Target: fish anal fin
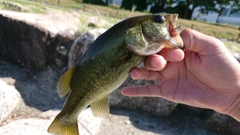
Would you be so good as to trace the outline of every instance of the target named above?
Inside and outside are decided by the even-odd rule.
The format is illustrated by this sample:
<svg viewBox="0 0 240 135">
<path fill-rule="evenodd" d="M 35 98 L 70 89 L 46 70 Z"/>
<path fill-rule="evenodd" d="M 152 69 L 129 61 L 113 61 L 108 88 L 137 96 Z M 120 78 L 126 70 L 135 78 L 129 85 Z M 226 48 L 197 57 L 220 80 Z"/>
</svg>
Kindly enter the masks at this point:
<svg viewBox="0 0 240 135">
<path fill-rule="evenodd" d="M 73 123 L 69 124 L 65 123 L 61 123 L 56 117 L 55 119 L 49 127 L 48 130 L 49 133 L 51 133 L 63 135 L 79 135 L 78 128 L 78 126 L 77 121 Z"/>
<path fill-rule="evenodd" d="M 57 85 L 57 89 L 59 96 L 59 97 L 63 97 L 69 92 L 71 88 L 70 89 L 70 84 L 72 76 L 76 67 L 75 66 L 69 69 L 63 74 L 59 80 Z"/>
<path fill-rule="evenodd" d="M 105 96 L 99 100 L 96 101 L 90 104 L 92 112 L 95 117 L 107 117 L 109 113 L 109 106 L 108 99 L 108 95 Z"/>
</svg>

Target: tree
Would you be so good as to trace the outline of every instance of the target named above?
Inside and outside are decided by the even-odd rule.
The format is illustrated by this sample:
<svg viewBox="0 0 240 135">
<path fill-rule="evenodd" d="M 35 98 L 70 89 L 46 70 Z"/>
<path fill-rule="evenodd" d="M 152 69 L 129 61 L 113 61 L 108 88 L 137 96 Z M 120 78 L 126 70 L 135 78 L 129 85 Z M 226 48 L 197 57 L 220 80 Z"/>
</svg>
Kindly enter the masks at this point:
<svg viewBox="0 0 240 135">
<path fill-rule="evenodd" d="M 181 18 L 191 19 L 193 11 L 198 7 L 200 7 L 200 12 L 206 14 L 207 14 L 210 12 L 215 12 L 220 14 L 221 13 L 221 9 L 227 6 L 228 5 L 232 5 L 231 7 L 233 12 L 239 11 L 240 7 L 240 3 L 239 0 L 146 0 L 148 4 L 149 5 L 153 5 L 150 11 L 150 12 L 154 13 L 159 12 L 171 12 L 169 13 L 177 12 Z M 177 5 L 175 6 L 173 8 L 173 5 Z"/>
<path fill-rule="evenodd" d="M 153 5 L 150 10 L 150 12 L 154 13 L 163 12 L 166 4 L 167 4 L 168 1 L 166 0 L 147 0 L 148 5 Z"/>
<path fill-rule="evenodd" d="M 101 0 L 83 0 L 83 3 L 93 4 L 98 5 L 105 5 L 106 7 L 107 4 Z"/>
<path fill-rule="evenodd" d="M 182 15 L 183 15 L 182 17 L 187 19 L 191 19 L 192 14 L 194 10 L 196 7 L 200 7 L 200 12 L 206 14 L 208 14 L 210 12 L 215 12 L 219 14 L 221 13 L 222 8 L 226 7 L 228 5 L 234 5 L 235 9 L 239 10 L 239 0 L 183 0 L 175 0 L 176 4 L 177 2 L 180 9 L 181 8 L 183 12 Z M 216 6 L 217 5 L 219 6 Z"/>
<path fill-rule="evenodd" d="M 135 0 L 135 3 L 137 6 L 136 10 L 141 11 L 142 11 L 146 10 L 147 6 L 147 1 L 145 0 Z"/>
<path fill-rule="evenodd" d="M 232 13 L 238 12 L 240 9 L 240 1 L 238 0 L 232 0 L 231 3 L 232 3 L 231 6 L 232 9 L 231 12 Z"/>
<path fill-rule="evenodd" d="M 131 10 L 133 5 L 134 5 L 134 0 L 123 0 L 121 4 L 121 7 L 120 8 L 124 9 Z"/>
<path fill-rule="evenodd" d="M 136 9 L 136 10 L 141 11 L 147 10 L 146 9 L 148 5 L 146 0 L 123 0 L 121 6 L 121 8 L 125 9 L 132 10 L 133 6 L 137 6 Z"/>
<path fill-rule="evenodd" d="M 184 0 L 175 0 L 176 3 L 178 3 L 176 7 L 180 9 L 181 13 L 180 13 L 182 16 L 182 18 L 191 19 L 192 14 L 194 10 L 196 7 L 200 7 L 201 12 L 207 13 L 215 7 L 215 2 L 216 0 L 188 0 L 182 1 Z"/>
</svg>

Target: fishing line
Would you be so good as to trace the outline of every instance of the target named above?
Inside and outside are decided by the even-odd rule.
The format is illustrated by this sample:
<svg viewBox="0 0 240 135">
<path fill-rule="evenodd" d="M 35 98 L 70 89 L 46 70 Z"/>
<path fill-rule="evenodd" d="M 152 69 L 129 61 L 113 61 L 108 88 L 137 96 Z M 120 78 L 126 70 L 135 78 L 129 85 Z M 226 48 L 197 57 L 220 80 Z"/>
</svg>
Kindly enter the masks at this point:
<svg viewBox="0 0 240 135">
<path fill-rule="evenodd" d="M 89 129 L 85 126 L 84 125 L 79 119 L 79 122 L 83 128 L 85 128 L 87 132 L 91 135 L 94 135 L 89 131 L 91 130 L 87 130 Z"/>
</svg>

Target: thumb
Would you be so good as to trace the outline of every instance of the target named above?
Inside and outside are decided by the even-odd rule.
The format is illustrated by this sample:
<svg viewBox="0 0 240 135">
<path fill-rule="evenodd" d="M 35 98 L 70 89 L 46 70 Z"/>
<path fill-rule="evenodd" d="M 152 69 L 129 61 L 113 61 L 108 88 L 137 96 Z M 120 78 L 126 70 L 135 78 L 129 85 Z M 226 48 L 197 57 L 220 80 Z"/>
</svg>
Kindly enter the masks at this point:
<svg viewBox="0 0 240 135">
<path fill-rule="evenodd" d="M 186 50 L 190 50 L 197 53 L 201 55 L 207 55 L 216 54 L 222 52 L 223 52 L 223 47 L 225 48 L 224 44 L 219 40 L 218 39 L 204 34 L 194 30 L 190 29 L 186 28 L 188 29 L 184 29 L 180 34 L 184 43 L 185 47 Z"/>
</svg>

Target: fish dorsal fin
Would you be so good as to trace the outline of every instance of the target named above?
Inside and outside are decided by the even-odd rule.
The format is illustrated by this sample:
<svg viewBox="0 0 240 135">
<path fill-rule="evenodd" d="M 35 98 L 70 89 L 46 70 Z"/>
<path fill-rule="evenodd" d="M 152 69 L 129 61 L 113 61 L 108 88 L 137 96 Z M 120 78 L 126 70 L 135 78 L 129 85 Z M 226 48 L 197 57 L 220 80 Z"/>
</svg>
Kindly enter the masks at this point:
<svg viewBox="0 0 240 135">
<path fill-rule="evenodd" d="M 69 92 L 71 88 L 70 89 L 70 84 L 72 76 L 76 67 L 75 65 L 74 67 L 73 67 L 69 69 L 63 74 L 59 80 L 57 85 L 57 89 L 59 96 L 59 97 L 63 97 Z"/>
<path fill-rule="evenodd" d="M 108 99 L 108 95 L 107 95 L 102 98 L 90 104 L 92 112 L 95 117 L 106 117 L 109 113 L 109 108 Z"/>
</svg>

